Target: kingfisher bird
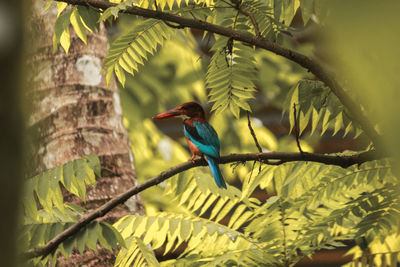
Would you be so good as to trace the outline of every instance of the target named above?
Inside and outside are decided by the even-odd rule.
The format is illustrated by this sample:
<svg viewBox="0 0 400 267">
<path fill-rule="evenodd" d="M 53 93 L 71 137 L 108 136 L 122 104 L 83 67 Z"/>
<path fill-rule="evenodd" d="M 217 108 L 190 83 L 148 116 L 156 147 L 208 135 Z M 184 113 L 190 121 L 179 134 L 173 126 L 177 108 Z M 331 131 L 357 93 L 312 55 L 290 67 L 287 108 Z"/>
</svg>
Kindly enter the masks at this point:
<svg viewBox="0 0 400 267">
<path fill-rule="evenodd" d="M 219 188 L 227 188 L 227 187 L 218 165 L 220 157 L 220 142 L 217 134 L 213 127 L 207 122 L 203 108 L 197 102 L 189 102 L 180 105 L 175 108 L 154 116 L 153 119 L 164 119 L 177 116 L 184 116 L 185 118 L 183 122 L 184 128 L 184 133 L 190 150 L 192 154 L 191 160 L 194 164 L 194 158 L 197 156 L 203 157 L 207 162 L 216 183 Z"/>
</svg>

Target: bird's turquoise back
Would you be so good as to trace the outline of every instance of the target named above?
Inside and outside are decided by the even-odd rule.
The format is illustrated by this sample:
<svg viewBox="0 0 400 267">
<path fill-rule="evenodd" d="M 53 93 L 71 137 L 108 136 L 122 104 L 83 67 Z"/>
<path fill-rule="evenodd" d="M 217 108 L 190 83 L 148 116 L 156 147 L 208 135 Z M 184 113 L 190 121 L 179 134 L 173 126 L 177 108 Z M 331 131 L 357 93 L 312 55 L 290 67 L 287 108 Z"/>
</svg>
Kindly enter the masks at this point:
<svg viewBox="0 0 400 267">
<path fill-rule="evenodd" d="M 218 159 L 221 156 L 219 155 L 220 143 L 217 134 L 210 124 L 206 122 L 200 122 L 194 121 L 193 126 L 195 127 L 191 127 L 185 123 L 184 128 L 184 132 L 186 137 L 197 146 L 200 151 L 204 154 Z"/>
</svg>

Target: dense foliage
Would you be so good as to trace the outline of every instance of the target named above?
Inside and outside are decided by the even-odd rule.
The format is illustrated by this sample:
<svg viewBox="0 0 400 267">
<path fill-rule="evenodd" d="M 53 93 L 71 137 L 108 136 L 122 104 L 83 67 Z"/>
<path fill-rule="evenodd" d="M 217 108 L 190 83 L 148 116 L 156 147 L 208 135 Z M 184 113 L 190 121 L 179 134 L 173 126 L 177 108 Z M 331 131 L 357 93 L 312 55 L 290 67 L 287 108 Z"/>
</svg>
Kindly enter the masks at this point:
<svg viewBox="0 0 400 267">
<path fill-rule="evenodd" d="M 304 151 L 312 151 L 311 143 L 323 135 L 364 135 L 362 130 L 347 109 L 326 85 L 298 66 L 276 55 L 238 41 L 205 32 L 202 38 L 194 36 L 190 29 L 177 29 L 159 19 L 142 19 L 120 14 L 132 5 L 214 23 L 233 30 L 259 35 L 267 40 L 310 55 L 313 51 L 307 45 L 295 47 L 288 40 L 295 30 L 291 25 L 294 15 L 300 10 L 303 25 L 323 26 L 329 10 L 325 1 L 313 0 L 264 1 L 252 0 L 235 1 L 213 0 L 182 1 L 178 0 L 140 1 L 115 1 L 118 5 L 97 13 L 94 9 L 57 3 L 59 16 L 55 25 L 54 48 L 59 44 L 68 52 L 70 37 L 70 23 L 80 39 L 86 43 L 86 31 L 95 31 L 99 22 L 119 20 L 118 33 L 114 36 L 104 66 L 109 82 L 114 73 L 120 83 L 125 117 L 124 122 L 129 131 L 139 180 L 143 181 L 170 167 L 186 160 L 190 157 L 182 140 L 174 141 L 160 132 L 149 117 L 174 105 L 195 99 L 203 103 L 213 102 L 211 122 L 221 137 L 222 154 L 256 151 L 245 114 L 268 102 L 282 109 L 289 119 L 290 128 L 305 136 L 301 143 Z M 218 189 L 206 168 L 197 168 L 181 173 L 164 183 L 143 192 L 147 216 L 126 215 L 113 225 L 95 222 L 68 239 L 52 254 L 44 258 L 34 258 L 30 262 L 39 265 L 56 260 L 57 251 L 68 257 L 75 245 L 80 254 L 86 249 L 96 250 L 96 242 L 108 249 L 120 249 L 115 266 L 202 266 L 291 266 L 304 257 L 310 257 L 319 249 L 335 249 L 355 240 L 356 246 L 351 250 L 355 262 L 370 259 L 371 266 L 397 262 L 399 249 L 398 232 L 400 213 L 399 181 L 391 159 L 381 159 L 346 168 L 303 161 L 273 165 L 249 162 L 221 166 L 228 183 L 241 182 L 239 187 L 229 186 L 227 190 Z M 31 178 L 26 184 L 24 224 L 20 234 L 26 249 L 42 245 L 78 219 L 76 215 L 84 213 L 84 208 L 63 202 L 60 186 L 85 200 L 86 185 L 95 185 L 95 175 L 100 176 L 97 156 L 91 155 Z M 288 136 L 277 139 L 257 118 L 250 118 L 263 151 L 298 151 L 295 138 Z M 185 244 L 183 251 L 177 259 L 158 262 L 152 251 L 163 247 L 164 254 L 176 250 L 181 244 Z M 256 189 L 264 191 L 269 197 L 264 203 L 252 195 Z M 199 51 L 198 43 L 211 45 L 210 52 Z"/>
</svg>

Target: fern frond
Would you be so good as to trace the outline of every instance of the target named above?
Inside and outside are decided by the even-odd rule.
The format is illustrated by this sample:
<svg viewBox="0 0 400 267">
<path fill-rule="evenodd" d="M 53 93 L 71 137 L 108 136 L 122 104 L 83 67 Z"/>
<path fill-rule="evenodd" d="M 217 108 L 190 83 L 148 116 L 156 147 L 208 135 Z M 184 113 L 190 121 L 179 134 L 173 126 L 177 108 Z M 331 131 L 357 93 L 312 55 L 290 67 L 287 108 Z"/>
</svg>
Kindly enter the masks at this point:
<svg viewBox="0 0 400 267">
<path fill-rule="evenodd" d="M 258 246 L 249 244 L 241 243 L 238 241 L 234 248 L 228 246 L 220 239 L 217 245 L 212 238 L 212 240 L 204 240 L 206 251 L 198 251 L 189 253 L 184 256 L 170 262 L 167 264 L 172 264 L 175 266 L 186 266 L 190 263 L 190 266 L 204 266 L 205 264 L 208 266 L 221 266 L 225 265 L 244 266 L 260 266 L 260 264 L 264 264 L 272 266 L 278 262 L 276 257 L 273 256 L 268 250 Z"/>
<path fill-rule="evenodd" d="M 187 246 L 185 250 L 178 260 L 173 261 L 174 266 L 179 266 L 190 259 L 191 266 L 196 266 L 196 261 L 192 261 L 195 257 L 199 258 L 199 262 L 219 263 L 233 261 L 240 263 L 250 262 L 251 260 L 255 260 L 261 263 L 260 259 L 266 260 L 266 258 L 272 261 L 272 255 L 268 256 L 267 251 L 262 251 L 262 247 L 256 242 L 247 238 L 242 234 L 227 227 L 218 224 L 208 220 L 190 216 L 167 214 L 160 214 L 156 216 L 143 217 L 130 215 L 125 217 L 115 224 L 125 239 L 129 239 L 133 237 L 143 236 L 143 241 L 146 245 L 150 244 L 152 249 L 156 249 L 165 243 L 165 254 L 179 246 L 182 242 L 186 242 Z M 118 266 L 124 266 L 132 257 L 133 253 L 137 253 L 138 248 L 135 245 L 121 250 L 117 260 Z M 263 257 L 258 257 L 262 254 L 266 255 Z M 167 263 L 172 265 L 172 262 Z"/>
<path fill-rule="evenodd" d="M 146 266 L 154 266 L 156 267 L 160 265 L 150 248 L 147 247 L 140 238 L 135 236 L 128 237 L 126 240 L 127 247 L 121 249 L 116 259 L 114 266 L 139 266 L 137 267 Z"/>
<path fill-rule="evenodd" d="M 349 190 L 353 185 L 358 184 L 359 187 L 363 188 L 363 185 L 377 188 L 382 187 L 383 183 L 387 183 L 394 182 L 396 179 L 391 172 L 391 164 L 383 159 L 382 161 L 374 161 L 363 164 L 359 168 L 355 166 L 348 168 L 350 169 L 334 168 L 330 168 L 325 172 L 323 176 L 318 176 L 314 177 L 319 183 L 315 186 L 311 187 L 307 192 L 303 194 L 302 198 L 310 203 L 317 203 L 324 198 L 329 199 L 336 199 L 342 197 L 351 196 L 352 192 L 359 193 L 355 190 Z"/>
<path fill-rule="evenodd" d="M 25 208 L 24 211 L 27 216 L 34 221 L 39 221 L 41 216 L 40 212 L 43 211 L 46 215 L 46 216 L 62 218 L 67 218 L 72 216 L 65 207 L 61 190 L 61 183 L 67 191 L 81 198 L 85 201 L 86 197 L 86 185 L 94 186 L 95 182 L 95 176 L 100 177 L 100 162 L 97 156 L 92 154 L 84 158 L 74 160 L 63 165 L 49 170 L 34 177 L 29 179 L 25 185 L 25 191 L 23 204 Z M 42 210 L 39 210 L 37 204 L 41 204 Z"/>
<path fill-rule="evenodd" d="M 152 19 L 146 19 L 131 27 L 127 31 L 122 33 L 111 45 L 108 53 L 104 61 L 104 68 L 107 72 L 107 83 L 108 85 L 114 72 L 115 72 L 117 78 L 122 85 L 124 85 L 126 80 L 125 73 L 126 71 L 132 75 L 138 70 L 140 65 L 144 65 L 148 58 L 148 55 L 153 55 L 163 45 L 166 40 L 170 39 L 173 30 L 165 24 L 162 20 Z M 209 14 L 209 9 L 207 8 L 195 6 L 191 6 L 174 10 L 174 13 L 184 16 L 189 14 L 203 19 Z"/>
<path fill-rule="evenodd" d="M 361 194 L 356 198 L 346 203 L 341 203 L 340 208 L 332 209 L 324 208 L 328 212 L 317 216 L 313 216 L 313 220 L 302 228 L 304 239 L 318 246 L 317 240 L 312 240 L 317 233 L 323 233 L 324 241 L 330 241 L 330 243 L 337 247 L 337 244 L 331 242 L 339 239 L 346 240 L 366 240 L 362 238 L 367 238 L 371 244 L 371 249 L 374 247 L 381 251 L 382 245 L 374 246 L 373 244 L 378 242 L 383 244 L 385 238 L 389 236 L 397 233 L 398 222 L 399 218 L 399 199 L 393 184 L 389 184 L 381 188 Z"/>
<path fill-rule="evenodd" d="M 355 125 L 350 117 L 347 116 L 348 112 L 335 95 L 332 94 L 329 88 L 325 86 L 322 82 L 314 80 L 301 80 L 298 84 L 291 89 L 286 98 L 284 108 L 285 106 L 284 113 L 289 114 L 290 130 L 291 132 L 298 122 L 299 128 L 299 135 L 303 132 L 311 121 L 311 134 L 313 134 L 317 128 L 318 124 L 321 128 L 321 135 L 325 133 L 329 127 L 333 130 L 333 135 L 337 134 L 341 128 L 344 130 L 343 136 L 346 136 L 352 129 L 356 131 L 355 138 L 362 132 Z M 296 111 L 296 123 L 295 118 L 294 111 Z"/>
<path fill-rule="evenodd" d="M 276 42 L 278 38 L 282 31 L 287 30 L 287 26 L 274 19 L 273 15 L 273 11 L 271 7 L 264 1 L 255 0 L 257 1 L 243 1 L 242 6 L 245 10 L 249 11 L 254 17 L 257 23 L 261 36 L 271 41 Z M 250 26 L 253 27 L 252 23 Z"/>
<path fill-rule="evenodd" d="M 23 210 L 25 214 L 24 219 L 24 224 L 21 226 L 19 239 L 26 245 L 25 250 L 44 245 L 57 235 L 70 226 L 78 220 L 77 216 L 81 214 L 85 209 L 75 204 L 69 203 L 64 203 L 61 185 L 68 191 L 85 200 L 86 194 L 86 186 L 95 184 L 95 176 L 100 177 L 101 173 L 99 158 L 95 155 L 91 154 L 83 158 L 74 160 L 65 164 L 49 170 L 34 177 L 28 180 L 24 187 Z M 60 245 L 55 252 L 43 258 L 35 258 L 26 262 L 35 266 L 46 266 L 47 262 L 51 262 L 55 265 L 58 251 L 67 258 L 71 255 L 74 245 L 81 254 L 86 246 L 90 249 L 97 249 L 96 243 L 99 241 L 101 245 L 107 249 L 117 249 L 117 243 L 124 245 L 123 241 L 118 232 L 111 226 L 105 223 L 92 222 L 87 228 L 83 229 L 76 235 L 69 238 Z"/>
<path fill-rule="evenodd" d="M 215 184 L 212 177 L 208 174 L 207 174 L 197 170 L 192 172 L 187 172 L 171 179 L 166 188 L 165 194 L 173 197 L 179 204 L 181 206 L 189 210 L 190 212 L 199 216 L 203 215 L 212 206 L 212 210 L 207 219 L 218 222 L 225 218 L 228 214 L 232 214 L 229 221 L 228 225 L 231 229 L 235 230 L 239 229 L 242 225 L 247 223 L 250 218 L 255 205 L 251 203 L 247 197 L 242 197 L 240 191 L 234 187 L 230 187 L 226 190 L 219 189 Z"/>
<path fill-rule="evenodd" d="M 384 238 L 384 237 L 397 232 L 398 227 L 398 223 L 400 220 L 400 199 L 398 192 L 393 184 L 389 184 L 381 189 L 373 191 L 372 193 L 366 194 L 367 196 L 361 201 L 356 202 L 358 206 L 366 215 L 360 220 L 356 226 L 357 232 L 355 235 L 358 238 L 365 236 L 381 238 L 382 243 Z"/>
<path fill-rule="evenodd" d="M 187 0 L 181 1 L 183 0 L 138 0 L 140 1 L 132 0 L 126 0 L 124 1 L 120 1 L 120 3 L 112 7 L 106 9 L 102 14 L 99 21 L 104 21 L 112 17 L 116 19 L 121 12 L 125 11 L 128 7 L 132 6 L 136 6 L 148 9 L 155 10 L 159 10 L 164 11 L 165 9 L 169 10 L 173 10 L 179 8 L 188 7 L 191 3 Z M 205 7 L 209 7 L 214 5 L 214 0 L 196 0 L 192 2 L 196 5 L 200 5 Z"/>
<path fill-rule="evenodd" d="M 266 203 L 255 209 L 249 223 L 245 228 L 245 234 L 256 240 L 272 247 L 283 247 L 278 241 L 282 239 L 281 233 L 285 230 L 285 245 L 288 257 L 293 259 L 298 257 L 290 251 L 301 250 L 303 255 L 311 255 L 319 249 L 330 249 L 343 246 L 342 240 L 350 240 L 358 236 L 381 237 L 392 233 L 396 229 L 399 216 L 399 202 L 395 200 L 394 192 L 395 184 L 398 184 L 397 178 L 391 174 L 391 164 L 387 159 L 378 161 L 368 162 L 360 166 L 354 166 L 347 169 L 315 163 L 298 162 L 266 167 L 257 176 L 246 179 L 243 188 L 244 194 L 249 194 L 262 182 L 267 182 L 272 189 L 277 195 L 268 199 Z"/>
<path fill-rule="evenodd" d="M 55 266 L 57 258 L 57 254 L 61 253 L 64 257 L 69 258 L 72 254 L 74 247 L 82 255 L 85 249 L 85 248 L 97 251 L 97 242 L 103 247 L 111 251 L 117 249 L 119 245 L 125 248 L 125 243 L 118 231 L 112 226 L 105 222 L 91 222 L 88 226 L 80 230 L 77 234 L 70 237 L 62 243 L 55 251 L 44 258 L 37 257 L 30 260 L 26 263 L 32 262 L 35 264 L 43 264 L 45 267 L 48 261 L 52 262 Z M 56 236 L 66 229 L 70 227 L 73 223 L 57 222 L 51 222 L 49 223 L 43 223 L 27 224 L 21 227 L 23 228 L 20 233 L 19 240 L 27 242 L 25 243 L 20 243 L 28 249 L 44 245 Z"/>
<path fill-rule="evenodd" d="M 253 52 L 253 48 L 244 45 L 239 42 L 226 38 L 220 37 L 213 47 L 215 51 L 208 68 L 206 79 L 207 86 L 210 90 L 209 95 L 210 97 L 209 101 L 214 103 L 212 110 L 217 110 L 217 113 L 224 111 L 228 106 L 236 118 L 240 117 L 240 109 L 252 111 L 247 101 L 253 98 L 255 74 Z"/>
<path fill-rule="evenodd" d="M 212 221 L 193 216 L 161 213 L 154 216 L 141 216 L 129 215 L 122 218 L 114 225 L 120 232 L 123 238 L 129 242 L 131 237 L 142 237 L 145 245 L 151 244 L 152 249 L 156 249 L 165 244 L 165 254 L 178 247 L 183 242 L 187 242 L 187 247 L 184 253 L 196 250 L 197 251 L 202 250 L 205 240 L 212 237 L 216 243 L 221 239 L 225 242 L 236 243 L 239 239 L 245 243 L 252 244 L 252 241 L 247 239 L 244 235 L 237 231 Z M 122 262 L 127 262 L 132 255 L 137 249 L 136 243 L 126 249 L 122 249 L 118 258 L 118 262 L 121 266 Z"/>
<path fill-rule="evenodd" d="M 133 75 L 138 69 L 138 65 L 143 64 L 147 59 L 147 55 L 149 54 L 153 55 L 158 48 L 158 46 L 163 44 L 165 40 L 170 38 L 171 29 L 160 20 L 148 19 L 131 28 L 126 32 L 122 33 L 111 45 L 109 52 L 104 61 L 104 67 L 107 72 L 107 83 L 109 83 L 111 79 L 111 75 L 114 71 L 119 81 L 124 85 L 125 81 L 125 71 Z"/>
</svg>

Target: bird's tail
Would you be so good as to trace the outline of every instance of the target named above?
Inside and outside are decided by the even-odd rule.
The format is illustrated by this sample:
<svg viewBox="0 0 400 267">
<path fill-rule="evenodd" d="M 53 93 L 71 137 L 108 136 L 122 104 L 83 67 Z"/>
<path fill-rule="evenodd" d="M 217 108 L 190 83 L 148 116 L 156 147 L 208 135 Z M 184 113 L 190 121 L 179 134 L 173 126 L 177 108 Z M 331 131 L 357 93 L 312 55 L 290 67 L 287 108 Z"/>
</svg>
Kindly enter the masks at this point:
<svg viewBox="0 0 400 267">
<path fill-rule="evenodd" d="M 206 159 L 211 170 L 213 176 L 216 183 L 219 188 L 224 188 L 226 189 L 227 187 L 218 165 L 215 159 L 209 156 L 205 155 Z"/>
</svg>

